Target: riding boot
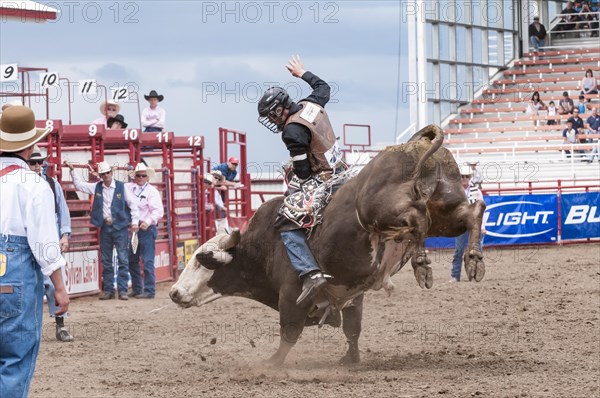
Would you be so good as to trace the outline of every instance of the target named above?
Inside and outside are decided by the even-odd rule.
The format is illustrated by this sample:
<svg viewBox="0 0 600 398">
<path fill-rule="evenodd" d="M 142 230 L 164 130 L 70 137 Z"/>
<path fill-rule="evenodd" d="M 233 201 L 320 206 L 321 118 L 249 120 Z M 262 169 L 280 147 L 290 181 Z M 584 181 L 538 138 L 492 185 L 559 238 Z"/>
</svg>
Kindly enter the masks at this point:
<svg viewBox="0 0 600 398">
<path fill-rule="evenodd" d="M 58 341 L 67 342 L 69 342 L 73 341 L 73 337 L 69 332 L 64 326 L 64 318 L 58 316 L 54 319 L 56 319 L 56 337 Z"/>
</svg>

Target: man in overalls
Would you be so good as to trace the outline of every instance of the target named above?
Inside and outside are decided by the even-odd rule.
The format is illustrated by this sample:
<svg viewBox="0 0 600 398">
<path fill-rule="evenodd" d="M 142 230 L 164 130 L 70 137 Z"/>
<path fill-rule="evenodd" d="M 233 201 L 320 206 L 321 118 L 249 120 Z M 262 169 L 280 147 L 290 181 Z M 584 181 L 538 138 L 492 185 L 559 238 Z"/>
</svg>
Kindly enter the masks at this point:
<svg viewBox="0 0 600 398">
<path fill-rule="evenodd" d="M 32 154 L 34 145 L 49 133 L 51 129 L 39 129 L 35 127 L 35 115 L 30 108 L 14 105 L 4 111 L 0 120 L 0 244 L 0 398 L 27 397 L 34 370 L 41 340 L 43 299 L 43 275 L 49 275 L 55 287 L 55 301 L 60 308 L 55 314 L 62 315 L 68 311 L 69 301 L 60 270 L 67 263 L 61 254 L 53 201 L 53 195 L 49 185 L 34 172 L 30 170 L 26 161 Z"/>
</svg>

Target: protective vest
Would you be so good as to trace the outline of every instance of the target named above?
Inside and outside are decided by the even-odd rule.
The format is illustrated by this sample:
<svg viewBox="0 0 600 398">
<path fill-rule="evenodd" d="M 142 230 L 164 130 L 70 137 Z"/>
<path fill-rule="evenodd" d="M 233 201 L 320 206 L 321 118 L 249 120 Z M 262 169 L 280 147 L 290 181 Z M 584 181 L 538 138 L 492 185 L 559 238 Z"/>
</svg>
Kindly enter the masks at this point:
<svg viewBox="0 0 600 398">
<path fill-rule="evenodd" d="M 115 180 L 116 186 L 115 191 L 111 205 L 111 211 L 112 225 L 114 229 L 119 230 L 127 227 L 131 222 L 131 218 L 130 209 L 125 200 L 125 188 L 123 182 Z M 104 222 L 103 213 L 103 182 L 98 182 L 96 186 L 94 202 L 92 208 L 91 219 L 91 223 L 99 228 L 103 226 Z"/>
<path fill-rule="evenodd" d="M 341 161 L 341 154 L 338 147 L 336 138 L 327 113 L 324 108 L 315 103 L 307 101 L 300 101 L 299 104 L 302 108 L 297 112 L 290 116 L 286 121 L 285 126 L 291 123 L 301 124 L 309 129 L 311 133 L 310 153 L 308 155 L 308 159 L 313 173 L 318 174 L 324 172 L 332 172 L 335 168 L 336 164 Z"/>
</svg>

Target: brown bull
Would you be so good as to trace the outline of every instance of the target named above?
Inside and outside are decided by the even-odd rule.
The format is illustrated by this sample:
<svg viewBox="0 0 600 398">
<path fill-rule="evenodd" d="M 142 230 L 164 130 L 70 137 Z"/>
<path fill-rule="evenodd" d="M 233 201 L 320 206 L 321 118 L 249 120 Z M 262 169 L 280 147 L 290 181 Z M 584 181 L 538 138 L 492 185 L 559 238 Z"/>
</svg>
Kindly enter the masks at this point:
<svg viewBox="0 0 600 398">
<path fill-rule="evenodd" d="M 350 346 L 341 363 L 359 362 L 358 340 L 361 330 L 363 291 L 370 289 L 394 289 L 390 279 L 411 257 L 415 275 L 420 286 L 431 288 L 433 279 L 424 247 L 424 239 L 428 236 L 457 236 L 468 230 L 470 235 L 465 257 L 465 268 L 470 280 L 482 280 L 485 269 L 477 244 L 485 205 L 481 201 L 470 206 L 460 182 L 459 170 L 449 151 L 442 147 L 443 135 L 437 126 L 429 126 L 414 135 L 408 143 L 388 148 L 377 156 L 354 178 L 341 187 L 323 211 L 323 222 L 313 230 L 309 243 L 314 256 L 324 271 L 332 275 L 333 279 L 319 294 L 312 305 L 302 308 L 295 303 L 301 289 L 301 283 L 291 265 L 273 223 L 283 198 L 272 199 L 258 209 L 244 234 L 220 235 L 203 244 L 196 252 L 170 293 L 172 300 L 183 307 L 205 304 L 223 296 L 243 296 L 265 304 L 280 312 L 280 346 L 270 360 L 274 364 L 282 363 L 305 326 L 324 322 L 339 326 L 334 314 L 341 308 L 343 319 L 343 330 Z"/>
</svg>

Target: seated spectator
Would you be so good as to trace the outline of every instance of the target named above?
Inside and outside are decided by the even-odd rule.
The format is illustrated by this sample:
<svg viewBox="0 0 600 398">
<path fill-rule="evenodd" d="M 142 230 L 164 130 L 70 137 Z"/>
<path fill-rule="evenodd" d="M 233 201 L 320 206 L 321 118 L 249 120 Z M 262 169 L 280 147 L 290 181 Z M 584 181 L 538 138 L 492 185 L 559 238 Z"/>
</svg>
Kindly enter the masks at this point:
<svg viewBox="0 0 600 398">
<path fill-rule="evenodd" d="M 565 9 L 561 11 L 561 15 L 564 15 L 556 29 L 558 31 L 570 31 L 576 29 L 576 23 L 579 19 L 579 16 L 577 15 L 577 11 L 574 6 L 573 1 L 568 1 Z"/>
<path fill-rule="evenodd" d="M 593 22 L 598 20 L 598 14 L 593 12 L 587 2 L 583 2 L 580 13 L 579 17 L 578 30 L 587 30 L 580 33 L 580 37 L 587 37 L 594 36 L 594 33 L 596 33 L 596 37 L 598 32 L 592 32 L 589 31 L 598 28 L 598 22 Z"/>
<path fill-rule="evenodd" d="M 102 116 L 98 118 L 90 123 L 93 124 L 103 125 L 108 128 L 107 122 L 109 117 L 113 117 L 117 115 L 120 111 L 120 105 L 116 102 L 112 100 L 109 100 L 100 105 L 100 111 Z"/>
<path fill-rule="evenodd" d="M 128 124 L 126 123 L 125 123 L 123 115 L 119 114 L 117 114 L 117 115 L 113 117 L 109 117 L 107 120 L 107 124 L 109 129 L 123 129 L 127 128 Z"/>
<path fill-rule="evenodd" d="M 158 106 L 158 103 L 163 101 L 164 97 L 163 95 L 159 95 L 155 90 L 151 90 L 149 95 L 144 95 L 144 97 L 149 103 L 149 107 L 145 108 L 142 113 L 142 127 L 144 128 L 144 132 L 159 132 L 163 131 L 165 124 L 166 113 L 164 109 Z"/>
<path fill-rule="evenodd" d="M 539 17 L 535 16 L 533 19 L 533 23 L 529 25 L 528 31 L 530 43 L 534 51 L 537 52 L 544 51 L 543 48 L 545 45 L 545 40 L 547 33 L 544 25 L 539 22 Z"/>
<path fill-rule="evenodd" d="M 554 101 L 550 101 L 548 106 L 547 108 L 548 112 L 548 116 L 556 116 L 557 114 L 557 109 L 555 105 Z M 550 119 L 547 121 L 547 125 L 556 125 L 556 119 Z"/>
<path fill-rule="evenodd" d="M 224 186 L 239 186 L 234 181 L 237 175 L 237 168 L 239 164 L 239 160 L 234 157 L 230 157 L 227 162 L 216 165 L 212 167 L 212 170 L 217 170 L 221 172 L 225 180 L 223 183 Z"/>
<path fill-rule="evenodd" d="M 530 115 L 535 116 L 539 116 L 539 111 L 541 110 L 545 110 L 547 109 L 545 104 L 541 101 L 540 96 L 538 91 L 535 91 L 532 96 L 530 100 L 527 108 L 525 112 Z M 533 120 L 533 125 L 536 126 L 537 124 L 537 120 Z"/>
<path fill-rule="evenodd" d="M 598 108 L 596 107 L 592 109 L 592 111 L 591 116 L 587 118 L 585 125 L 586 128 L 585 131 L 586 134 L 596 135 L 600 134 L 600 115 L 598 115 Z M 588 139 L 588 143 L 592 141 Z"/>
<path fill-rule="evenodd" d="M 568 120 L 572 122 L 572 126 L 576 131 L 580 138 L 580 142 L 584 143 L 587 141 L 584 137 L 585 133 L 585 127 L 583 119 L 579 116 L 579 110 L 580 109 L 576 108 L 573 111 L 573 116 L 568 119 Z"/>
<path fill-rule="evenodd" d="M 571 114 L 573 113 L 574 105 L 573 101 L 569 96 L 568 91 L 564 91 L 566 92 L 563 92 L 563 97 L 559 102 L 559 108 L 558 113 L 561 115 Z"/>
<path fill-rule="evenodd" d="M 598 84 L 596 80 L 593 75 L 593 71 L 591 69 L 587 69 L 585 75 L 586 76 L 582 79 L 580 84 L 581 90 L 580 95 L 598 94 Z M 588 97 L 587 103 L 591 101 Z"/>
<path fill-rule="evenodd" d="M 575 129 L 573 127 L 573 123 L 571 119 L 570 118 L 567 122 L 566 127 L 563 131 L 562 133 L 563 139 L 563 143 L 566 144 L 575 144 L 576 142 L 576 137 L 577 133 Z M 571 157 L 571 151 L 569 150 L 565 150 L 567 157 Z"/>
<path fill-rule="evenodd" d="M 586 110 L 586 108 L 585 97 L 582 95 L 580 95 L 578 99 L 578 103 L 575 107 L 575 109 L 578 109 L 579 113 L 580 114 L 584 114 Z"/>
</svg>

